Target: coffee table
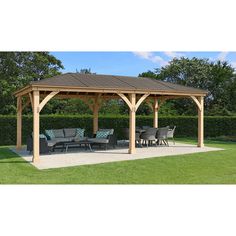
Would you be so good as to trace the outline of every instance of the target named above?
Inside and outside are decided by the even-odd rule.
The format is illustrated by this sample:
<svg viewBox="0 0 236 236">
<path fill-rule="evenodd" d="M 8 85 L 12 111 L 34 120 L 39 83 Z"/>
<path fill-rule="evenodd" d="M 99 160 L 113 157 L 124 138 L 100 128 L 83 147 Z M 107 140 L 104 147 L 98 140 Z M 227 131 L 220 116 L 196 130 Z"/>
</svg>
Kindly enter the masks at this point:
<svg viewBox="0 0 236 236">
<path fill-rule="evenodd" d="M 89 149 L 91 153 L 93 151 L 91 145 L 91 144 L 95 143 L 94 142 L 86 140 L 82 140 L 80 141 L 65 141 L 59 142 L 55 145 L 55 149 L 58 146 L 62 146 L 62 151 L 63 151 L 67 152 L 68 150 L 68 148 L 73 147 L 81 147 L 83 144 L 85 148 L 85 150 Z"/>
</svg>

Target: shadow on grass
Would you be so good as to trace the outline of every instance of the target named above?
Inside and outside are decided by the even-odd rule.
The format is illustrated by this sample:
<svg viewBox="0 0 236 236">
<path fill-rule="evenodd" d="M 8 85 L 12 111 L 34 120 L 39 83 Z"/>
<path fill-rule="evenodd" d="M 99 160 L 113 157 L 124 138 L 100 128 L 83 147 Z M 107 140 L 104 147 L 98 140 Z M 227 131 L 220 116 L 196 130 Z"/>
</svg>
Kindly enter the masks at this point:
<svg viewBox="0 0 236 236">
<path fill-rule="evenodd" d="M 20 156 L 13 152 L 13 151 L 6 147 L 0 147 L 0 162 L 3 163 L 1 160 L 9 159 L 13 159 L 18 158 L 16 159 L 20 158 Z M 24 161 L 23 159 L 22 162 Z M 11 162 L 13 162 L 12 160 Z"/>
<path fill-rule="evenodd" d="M 17 164 L 15 163 L 19 164 L 19 163 L 23 164 L 27 163 L 27 162 L 23 160 L 21 161 L 0 161 L 0 165 L 3 164 L 12 164 L 10 163 L 14 164 L 12 163 Z"/>
</svg>

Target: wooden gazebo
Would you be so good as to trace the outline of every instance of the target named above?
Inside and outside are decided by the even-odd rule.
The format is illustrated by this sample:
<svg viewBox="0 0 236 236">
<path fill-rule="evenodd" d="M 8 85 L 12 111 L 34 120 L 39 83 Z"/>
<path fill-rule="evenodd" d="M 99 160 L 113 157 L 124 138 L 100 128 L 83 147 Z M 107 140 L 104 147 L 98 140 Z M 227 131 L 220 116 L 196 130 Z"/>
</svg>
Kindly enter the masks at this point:
<svg viewBox="0 0 236 236">
<path fill-rule="evenodd" d="M 203 131 L 204 127 L 203 123 L 204 111 L 204 96 L 208 93 L 204 90 L 179 85 L 148 78 L 120 76 L 71 73 L 66 73 L 50 78 L 32 82 L 27 86 L 14 93 L 17 98 L 17 149 L 21 149 L 22 145 L 22 110 L 27 106 L 31 104 L 33 112 L 33 160 L 34 162 L 39 160 L 39 126 L 40 112 L 50 99 L 54 97 L 62 99 L 75 98 L 81 99 L 89 106 L 93 113 L 93 131 L 95 134 L 98 129 L 98 113 L 103 101 L 114 99 L 123 99 L 129 108 L 129 124 L 130 128 L 129 141 L 129 153 L 135 153 L 135 120 L 136 112 L 141 103 L 145 101 L 152 107 L 154 116 L 153 117 L 153 127 L 158 127 L 158 111 L 162 103 L 168 99 L 189 98 L 193 100 L 197 106 L 198 110 L 198 147 L 204 147 L 204 138 Z M 22 97 L 28 97 L 27 103 L 23 104 Z"/>
</svg>

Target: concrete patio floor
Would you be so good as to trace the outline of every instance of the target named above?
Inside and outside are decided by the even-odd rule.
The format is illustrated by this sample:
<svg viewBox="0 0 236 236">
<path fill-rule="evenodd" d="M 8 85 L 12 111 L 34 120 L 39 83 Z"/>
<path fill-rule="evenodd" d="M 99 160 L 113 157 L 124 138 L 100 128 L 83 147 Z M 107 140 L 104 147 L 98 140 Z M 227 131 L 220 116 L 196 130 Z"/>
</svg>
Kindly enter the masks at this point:
<svg viewBox="0 0 236 236">
<path fill-rule="evenodd" d="M 103 150 L 99 149 L 94 151 L 95 152 L 86 151 L 83 149 L 70 149 L 67 153 L 58 151 L 49 155 L 40 155 L 40 161 L 36 163 L 32 163 L 32 156 L 26 151 L 25 147 L 20 151 L 16 150 L 15 148 L 11 148 L 11 150 L 21 156 L 25 160 L 30 163 L 34 166 L 39 169 L 45 169 L 66 167 L 75 166 L 96 164 L 112 162 L 137 160 L 141 159 L 157 157 L 170 156 L 176 155 L 196 153 L 213 151 L 224 150 L 219 148 L 207 147 L 199 148 L 195 145 L 186 144 L 180 143 L 176 143 L 176 145 L 171 145 L 168 147 L 164 147 L 166 146 L 136 148 L 136 154 L 128 154 L 128 150 L 127 146 L 119 146 L 115 149 L 107 150 Z"/>
</svg>

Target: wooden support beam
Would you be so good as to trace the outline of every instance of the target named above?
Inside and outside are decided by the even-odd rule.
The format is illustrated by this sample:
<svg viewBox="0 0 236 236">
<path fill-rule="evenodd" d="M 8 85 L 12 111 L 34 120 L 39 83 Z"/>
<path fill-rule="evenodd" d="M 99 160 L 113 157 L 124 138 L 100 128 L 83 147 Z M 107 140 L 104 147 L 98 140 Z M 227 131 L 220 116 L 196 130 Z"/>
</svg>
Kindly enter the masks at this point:
<svg viewBox="0 0 236 236">
<path fill-rule="evenodd" d="M 93 113 L 93 134 L 97 134 L 96 133 L 98 130 L 98 118 L 99 108 L 98 104 L 94 104 Z"/>
<path fill-rule="evenodd" d="M 140 98 L 136 104 L 135 106 L 135 110 L 136 112 L 138 108 L 141 104 L 150 94 L 144 94 L 144 95 L 140 97 Z"/>
<path fill-rule="evenodd" d="M 94 108 L 93 105 L 95 104 L 91 104 L 89 100 L 89 98 L 85 97 L 79 97 L 79 99 L 83 101 L 89 108 L 92 112 Z"/>
<path fill-rule="evenodd" d="M 204 97 L 198 97 L 197 99 L 199 103 L 200 107 L 198 107 L 198 147 L 204 147 Z"/>
<path fill-rule="evenodd" d="M 33 97 L 31 92 L 30 91 L 29 96 L 30 100 L 32 109 L 33 111 Z"/>
<path fill-rule="evenodd" d="M 134 154 L 136 152 L 135 145 L 135 130 L 136 124 L 135 126 L 136 120 L 136 107 L 135 109 L 136 103 L 136 93 L 135 95 L 134 93 L 129 95 L 130 106 L 129 117 L 129 152 L 130 154 Z"/>
<path fill-rule="evenodd" d="M 158 110 L 159 108 L 158 103 L 158 99 L 156 98 L 154 98 L 153 109 L 153 126 L 154 128 L 158 128 Z"/>
<path fill-rule="evenodd" d="M 39 161 L 39 127 L 39 105 L 40 95 L 39 91 L 34 91 L 33 94 L 33 162 Z"/>
<path fill-rule="evenodd" d="M 16 149 L 19 150 L 22 148 L 22 97 L 20 96 L 18 97 L 17 98 L 17 138 Z"/>
<path fill-rule="evenodd" d="M 160 100 L 159 98 L 158 108 L 157 109 L 159 110 L 161 106 L 165 103 L 167 99 L 165 98 L 161 98 Z"/>
<path fill-rule="evenodd" d="M 123 94 L 122 93 L 118 93 L 118 94 L 126 103 L 129 107 L 131 111 L 133 109 L 132 104 L 128 98 Z M 130 95 L 132 95 L 131 93 Z"/>
<path fill-rule="evenodd" d="M 30 99 L 28 97 L 28 99 L 22 107 L 22 112 L 30 103 Z"/>
<path fill-rule="evenodd" d="M 151 109 L 153 112 L 153 103 L 149 100 L 151 99 L 149 99 L 145 101 L 146 103 Z"/>
<path fill-rule="evenodd" d="M 194 96 L 190 96 L 197 106 L 200 111 L 202 108 L 202 106 L 198 99 L 199 98 L 197 98 Z"/>
<path fill-rule="evenodd" d="M 93 109 L 93 132 L 95 135 L 98 130 L 98 119 L 100 106 L 100 102 L 101 94 L 97 94 L 94 100 Z"/>
<path fill-rule="evenodd" d="M 54 91 L 52 92 L 46 96 L 43 100 L 39 105 L 39 113 L 41 111 L 48 101 L 52 98 L 57 94 L 60 92 L 58 91 Z"/>
</svg>

